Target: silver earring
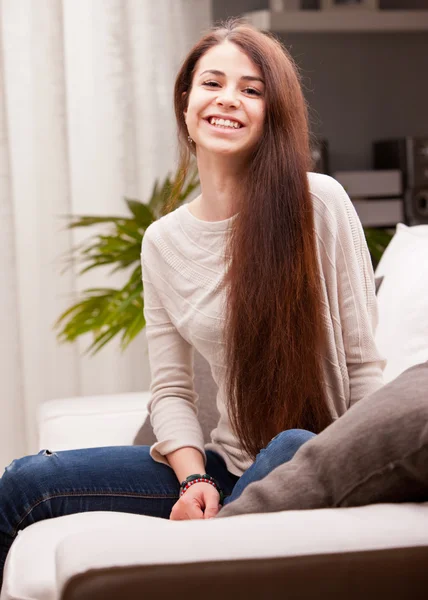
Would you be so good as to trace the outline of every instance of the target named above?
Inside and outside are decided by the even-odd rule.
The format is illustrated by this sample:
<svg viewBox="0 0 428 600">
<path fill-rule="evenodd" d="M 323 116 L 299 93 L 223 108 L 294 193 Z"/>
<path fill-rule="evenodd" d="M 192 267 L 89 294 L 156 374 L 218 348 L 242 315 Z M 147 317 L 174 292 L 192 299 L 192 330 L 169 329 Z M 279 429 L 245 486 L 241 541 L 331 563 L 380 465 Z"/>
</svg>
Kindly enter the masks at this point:
<svg viewBox="0 0 428 600">
<path fill-rule="evenodd" d="M 193 142 L 193 140 L 190 136 L 189 134 L 188 138 L 187 138 L 189 143 L 192 144 Z"/>
</svg>

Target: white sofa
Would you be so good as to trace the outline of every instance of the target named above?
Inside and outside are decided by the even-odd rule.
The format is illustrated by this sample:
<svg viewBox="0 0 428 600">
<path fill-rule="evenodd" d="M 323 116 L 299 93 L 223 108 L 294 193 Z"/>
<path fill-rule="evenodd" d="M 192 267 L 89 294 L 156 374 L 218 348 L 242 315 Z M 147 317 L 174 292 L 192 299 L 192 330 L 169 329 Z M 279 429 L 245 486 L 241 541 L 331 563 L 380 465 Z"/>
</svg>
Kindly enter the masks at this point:
<svg viewBox="0 0 428 600">
<path fill-rule="evenodd" d="M 287 585 L 287 598 L 327 597 L 332 598 L 426 598 L 428 579 L 428 504 L 375 505 L 356 508 L 297 511 L 242 516 L 220 520 L 175 522 L 121 513 L 102 512 L 78 514 L 37 523 L 20 532 L 7 557 L 1 600 L 32 600 L 120 598 L 189 598 L 195 590 L 205 599 L 222 597 L 273 598 Z M 380 320 L 377 335 L 378 346 L 389 360 L 385 380 L 390 381 L 409 366 L 428 359 L 428 226 L 408 228 L 400 225 L 376 272 L 377 276 L 385 276 L 379 291 Z M 148 392 L 56 400 L 44 403 L 40 411 L 40 447 L 54 450 L 111 445 L 132 444 L 146 414 Z"/>
</svg>

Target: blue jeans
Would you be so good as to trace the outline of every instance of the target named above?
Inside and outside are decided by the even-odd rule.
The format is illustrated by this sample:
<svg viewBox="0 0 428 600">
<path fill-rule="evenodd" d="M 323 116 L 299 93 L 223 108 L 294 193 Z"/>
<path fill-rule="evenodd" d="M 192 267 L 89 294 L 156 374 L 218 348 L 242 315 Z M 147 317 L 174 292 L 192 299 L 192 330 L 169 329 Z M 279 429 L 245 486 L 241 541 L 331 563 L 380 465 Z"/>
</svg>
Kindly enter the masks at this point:
<svg viewBox="0 0 428 600">
<path fill-rule="evenodd" d="M 0 590 L 5 559 L 18 531 L 33 523 L 48 518 L 89 511 L 118 511 L 158 517 L 167 519 L 179 495 L 179 483 L 173 470 L 168 466 L 156 462 L 149 456 L 149 446 L 117 446 L 53 452 L 47 450 L 13 461 L 0 479 Z M 255 461 L 240 478 L 228 471 L 222 458 L 215 452 L 207 451 L 206 472 L 217 479 L 226 496 L 225 505 L 238 498 L 246 486 L 263 478 L 279 465 L 290 460 L 302 444 L 315 435 L 305 430 L 288 430 L 279 434 L 258 455 Z"/>
</svg>

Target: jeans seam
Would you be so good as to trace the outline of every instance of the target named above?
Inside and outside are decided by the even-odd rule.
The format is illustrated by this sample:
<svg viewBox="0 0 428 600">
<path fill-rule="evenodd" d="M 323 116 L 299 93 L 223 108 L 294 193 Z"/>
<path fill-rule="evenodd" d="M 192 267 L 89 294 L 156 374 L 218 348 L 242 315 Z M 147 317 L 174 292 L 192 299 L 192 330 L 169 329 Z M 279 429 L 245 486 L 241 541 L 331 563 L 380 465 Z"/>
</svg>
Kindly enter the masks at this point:
<svg viewBox="0 0 428 600">
<path fill-rule="evenodd" d="M 22 523 L 36 507 L 45 502 L 54 498 L 74 496 L 78 497 L 85 496 L 97 496 L 120 497 L 142 498 L 149 499 L 178 499 L 178 494 L 141 494 L 136 492 L 122 493 L 118 493 L 112 492 L 108 493 L 104 492 L 91 492 L 72 492 L 57 494 L 52 494 L 37 501 L 32 505 L 20 520 L 11 534 L 6 534 L 11 536 L 14 538 L 17 534 L 19 528 Z"/>
<path fill-rule="evenodd" d="M 353 485 L 350 489 L 343 493 L 340 499 L 335 504 L 335 506 L 340 506 L 346 499 L 350 495 L 356 490 L 371 479 L 377 475 L 379 475 L 388 470 L 392 470 L 401 462 L 409 458 L 413 455 L 416 454 L 422 450 L 427 447 L 427 443 L 423 443 L 421 446 L 405 455 L 392 461 L 390 461 L 386 464 L 372 472 L 363 479 L 357 483 Z"/>
</svg>

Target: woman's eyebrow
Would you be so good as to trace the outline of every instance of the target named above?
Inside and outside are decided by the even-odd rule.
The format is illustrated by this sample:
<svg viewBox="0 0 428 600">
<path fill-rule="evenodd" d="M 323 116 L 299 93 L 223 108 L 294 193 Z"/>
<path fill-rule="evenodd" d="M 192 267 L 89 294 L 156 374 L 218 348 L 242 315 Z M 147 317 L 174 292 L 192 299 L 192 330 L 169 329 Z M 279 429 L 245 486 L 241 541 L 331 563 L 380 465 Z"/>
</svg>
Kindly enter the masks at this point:
<svg viewBox="0 0 428 600">
<path fill-rule="evenodd" d="M 259 81 L 264 84 L 265 83 L 263 79 L 262 78 L 255 75 L 245 75 L 240 78 L 241 80 L 250 81 Z M 215 69 L 209 69 L 204 71 L 198 76 L 202 76 L 206 73 L 210 73 L 214 75 L 221 76 L 225 76 L 227 75 L 223 72 Z"/>
</svg>

